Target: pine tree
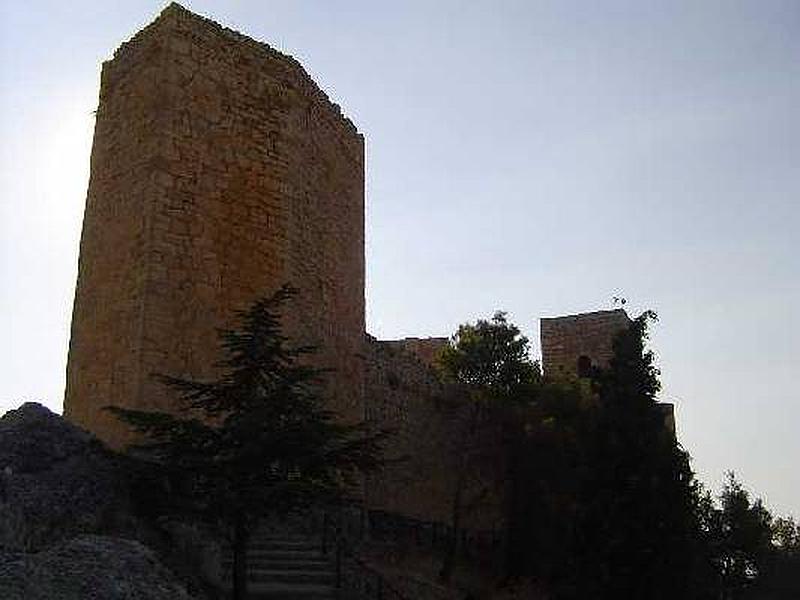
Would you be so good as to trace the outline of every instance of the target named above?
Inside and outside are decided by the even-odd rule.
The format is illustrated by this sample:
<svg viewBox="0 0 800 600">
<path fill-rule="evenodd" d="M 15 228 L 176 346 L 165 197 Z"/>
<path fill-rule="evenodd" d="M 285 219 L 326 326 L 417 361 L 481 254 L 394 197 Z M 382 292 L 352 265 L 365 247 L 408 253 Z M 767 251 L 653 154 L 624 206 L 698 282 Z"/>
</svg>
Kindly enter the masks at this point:
<svg viewBox="0 0 800 600">
<path fill-rule="evenodd" d="M 347 425 L 336 420 L 336 415 L 325 407 L 319 390 L 325 371 L 310 364 L 314 347 L 293 347 L 282 331 L 280 314 L 286 303 L 296 294 L 293 288 L 286 286 L 238 314 L 240 329 L 220 331 L 222 354 L 220 377 L 208 382 L 162 375 L 158 378 L 177 392 L 180 415 L 108 407 L 144 437 L 132 450 L 137 457 L 184 482 L 177 499 L 215 521 L 224 523 L 232 534 L 235 599 L 246 597 L 246 549 L 248 538 L 260 516 L 299 511 L 344 495 L 360 472 L 379 465 L 382 434 L 368 434 L 364 425 Z"/>
<path fill-rule="evenodd" d="M 660 389 L 659 374 L 652 351 L 647 350 L 648 326 L 656 317 L 649 310 L 637 318 L 614 341 L 614 355 L 608 368 L 595 372 L 593 383 L 600 405 L 597 415 L 596 435 L 586 446 L 590 452 L 586 479 L 583 483 L 583 503 L 581 527 L 586 556 L 582 557 L 583 581 L 594 582 L 596 588 L 587 590 L 605 597 L 675 598 L 688 596 L 694 526 L 693 515 L 695 500 L 693 474 L 689 466 L 689 456 L 679 445 L 665 424 L 655 400 Z"/>
</svg>

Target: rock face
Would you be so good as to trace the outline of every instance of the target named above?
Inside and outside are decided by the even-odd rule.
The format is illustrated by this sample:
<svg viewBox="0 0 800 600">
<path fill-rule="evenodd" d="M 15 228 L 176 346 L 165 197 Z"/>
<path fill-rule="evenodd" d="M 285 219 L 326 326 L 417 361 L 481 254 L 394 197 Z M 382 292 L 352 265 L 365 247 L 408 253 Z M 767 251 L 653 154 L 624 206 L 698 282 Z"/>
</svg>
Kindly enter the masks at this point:
<svg viewBox="0 0 800 600">
<path fill-rule="evenodd" d="M 125 513 L 125 485 L 112 457 L 92 436 L 37 403 L 26 403 L 16 410 L 10 411 L 0 418 L 0 546 L 8 550 L 33 551 L 81 533 L 90 533 L 102 531 Z"/>
<path fill-rule="evenodd" d="M 137 541 L 89 534 L 152 534 L 145 525 L 133 517 L 130 508 L 127 479 L 117 459 L 96 438 L 36 403 L 28 403 L 0 417 L 0 599 L 42 599 L 174 599 L 189 598 L 183 585 L 157 558 L 154 552 Z"/>
<path fill-rule="evenodd" d="M 182 585 L 158 560 L 153 552 L 138 542 L 102 536 L 81 536 L 35 554 L 0 554 L 0 597 L 9 600 L 85 600 L 89 599 L 118 600 L 182 600 L 191 598 Z"/>
</svg>

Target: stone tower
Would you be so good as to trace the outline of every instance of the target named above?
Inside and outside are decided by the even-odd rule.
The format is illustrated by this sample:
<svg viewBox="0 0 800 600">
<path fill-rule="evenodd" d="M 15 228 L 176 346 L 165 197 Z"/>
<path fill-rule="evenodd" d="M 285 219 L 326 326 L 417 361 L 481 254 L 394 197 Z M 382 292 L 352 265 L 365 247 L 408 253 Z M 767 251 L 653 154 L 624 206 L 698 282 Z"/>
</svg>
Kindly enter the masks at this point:
<svg viewBox="0 0 800 600">
<path fill-rule="evenodd" d="M 65 415 L 116 448 L 131 441 L 130 430 L 102 407 L 116 405 L 151 410 L 174 410 L 174 394 L 152 378 L 154 372 L 199 378 L 212 376 L 219 357 L 216 329 L 230 325 L 233 312 L 288 282 L 301 291 L 286 317 L 286 329 L 294 342 L 320 344 L 319 363 L 334 369 L 327 388 L 330 405 L 347 420 L 363 419 L 363 365 L 359 355 L 364 336 L 364 139 L 293 58 L 172 4 L 153 22 L 120 47 L 103 67 L 82 236 L 67 372 Z"/>
<path fill-rule="evenodd" d="M 613 341 L 617 334 L 629 326 L 631 321 L 623 309 L 591 312 L 553 318 L 541 318 L 540 323 L 540 331 L 543 371 L 553 377 L 576 376 L 585 376 L 592 366 L 606 367 L 613 356 Z"/>
</svg>

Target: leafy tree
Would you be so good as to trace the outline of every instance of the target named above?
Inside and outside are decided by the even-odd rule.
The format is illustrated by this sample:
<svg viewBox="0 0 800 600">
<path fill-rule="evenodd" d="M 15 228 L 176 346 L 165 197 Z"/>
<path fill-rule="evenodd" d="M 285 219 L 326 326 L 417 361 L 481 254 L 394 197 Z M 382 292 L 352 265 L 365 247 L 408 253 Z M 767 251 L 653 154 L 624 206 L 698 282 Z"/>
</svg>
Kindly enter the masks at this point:
<svg viewBox="0 0 800 600">
<path fill-rule="evenodd" d="M 571 587 L 575 572 L 574 547 L 577 537 L 576 527 L 580 514 L 583 483 L 587 478 L 592 464 L 590 440 L 596 435 L 596 400 L 587 394 L 587 387 L 576 380 L 554 382 L 546 380 L 532 390 L 527 400 L 513 416 L 508 431 L 510 461 L 508 494 L 509 500 L 506 558 L 507 572 L 513 577 L 534 577 L 547 582 L 553 590 Z"/>
<path fill-rule="evenodd" d="M 479 320 L 474 324 L 462 324 L 453 337 L 450 344 L 443 349 L 438 358 L 438 363 L 447 379 L 469 387 L 472 397 L 477 400 L 488 401 L 520 399 L 522 393 L 540 380 L 540 367 L 529 358 L 529 341 L 520 331 L 518 327 L 508 322 L 505 312 L 496 311 L 491 320 Z"/>
<path fill-rule="evenodd" d="M 488 454 L 496 456 L 496 448 L 486 448 L 481 430 L 492 423 L 503 422 L 502 413 L 506 413 L 514 403 L 519 403 L 540 380 L 540 366 L 529 358 L 529 343 L 516 326 L 508 322 L 505 313 L 497 311 L 490 320 L 479 320 L 474 324 L 462 324 L 438 357 L 438 365 L 446 381 L 462 386 L 466 400 L 466 427 L 457 450 L 459 465 L 457 469 L 451 514 L 452 535 L 446 550 L 440 576 L 445 582 L 451 577 L 457 553 L 457 542 L 460 536 L 461 522 L 466 508 L 470 503 L 466 496 L 470 473 L 475 469 L 476 463 Z"/>
<path fill-rule="evenodd" d="M 614 355 L 607 369 L 592 369 L 590 385 L 575 380 L 523 379 L 526 384 L 492 388 L 491 383 L 509 379 L 495 375 L 504 371 L 493 366 L 491 350 L 456 353 L 464 382 L 489 382 L 477 396 L 491 399 L 510 398 L 513 402 L 495 403 L 504 409 L 511 458 L 508 565 L 510 575 L 533 577 L 546 582 L 554 598 L 690 598 L 715 600 L 796 598 L 800 589 L 800 531 L 793 519 L 772 519 L 760 500 L 753 501 L 731 473 L 717 502 L 694 477 L 688 457 L 666 425 L 656 403 L 661 384 L 653 353 L 647 348 L 648 329 L 657 316 L 649 310 L 638 317 L 614 340 Z M 467 329 L 468 349 L 494 345 L 474 339 L 474 331 Z"/>
<path fill-rule="evenodd" d="M 598 370 L 593 376 L 593 388 L 599 401 L 595 433 L 589 442 L 587 458 L 592 468 L 587 469 L 581 493 L 580 540 L 578 547 L 581 578 L 596 589 L 583 590 L 611 597 L 674 598 L 687 596 L 692 565 L 690 560 L 693 536 L 696 495 L 688 454 L 682 450 L 665 424 L 655 402 L 660 389 L 659 372 L 654 362 L 654 355 L 646 346 L 649 325 L 657 318 L 653 312 L 647 311 L 635 319 L 614 341 L 614 354 L 607 369 Z"/>
<path fill-rule="evenodd" d="M 795 522 L 794 518 L 790 517 L 778 517 L 772 523 L 772 539 L 775 546 L 781 551 L 791 555 L 800 555 L 800 525 Z"/>
<path fill-rule="evenodd" d="M 692 560 L 698 497 L 688 458 L 666 426 L 655 401 L 661 385 L 652 352 L 647 349 L 648 327 L 656 315 L 646 311 L 614 340 L 614 354 L 607 369 L 593 369 L 590 385 L 575 381 L 545 381 L 528 396 L 522 435 L 514 455 L 521 456 L 515 473 L 513 526 L 516 536 L 508 559 L 512 574 L 545 578 L 557 598 L 686 598 L 694 566 Z"/>
<path fill-rule="evenodd" d="M 319 386 L 324 372 L 310 364 L 314 348 L 291 346 L 281 327 L 280 312 L 296 292 L 286 285 L 271 296 L 257 301 L 251 308 L 237 313 L 240 329 L 220 331 L 223 359 L 219 364 L 221 375 L 210 382 L 162 375 L 161 379 L 177 392 L 181 415 L 108 407 L 145 437 L 134 449 L 143 458 L 178 481 L 178 495 L 211 520 L 223 522 L 231 532 L 234 560 L 234 596 L 237 600 L 246 597 L 246 549 L 248 537 L 261 515 L 301 510 L 345 493 L 359 471 L 376 467 L 379 463 L 380 435 L 368 435 L 364 427 L 342 424 L 324 405 Z"/>
<path fill-rule="evenodd" d="M 786 600 L 800 598 L 800 525 L 791 517 L 778 517 L 772 521 L 772 546 L 768 561 L 762 561 L 763 569 L 759 579 L 753 587 L 752 593 L 746 597 L 762 600 Z"/>
<path fill-rule="evenodd" d="M 800 529 L 791 517 L 774 519 L 759 499 L 754 500 L 730 471 L 720 494 L 716 499 L 707 491 L 701 491 L 698 506 L 697 534 L 693 561 L 699 567 L 692 583 L 693 597 L 721 600 L 749 599 L 758 600 L 788 600 L 800 597 Z"/>
<path fill-rule="evenodd" d="M 723 598 L 732 598 L 755 582 L 762 570 L 771 546 L 772 531 L 771 526 L 771 516 L 759 498 L 753 501 L 732 472 L 728 472 L 720 498 L 720 508 L 717 512 L 712 532 L 716 548 L 715 561 L 718 567 L 721 579 Z"/>
</svg>

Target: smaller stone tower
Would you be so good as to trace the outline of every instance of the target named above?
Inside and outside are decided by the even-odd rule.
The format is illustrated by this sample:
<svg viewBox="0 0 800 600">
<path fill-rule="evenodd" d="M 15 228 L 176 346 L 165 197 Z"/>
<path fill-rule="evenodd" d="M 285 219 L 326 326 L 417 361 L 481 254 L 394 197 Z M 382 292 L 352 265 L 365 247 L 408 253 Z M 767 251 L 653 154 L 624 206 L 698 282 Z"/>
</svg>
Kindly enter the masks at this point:
<svg viewBox="0 0 800 600">
<path fill-rule="evenodd" d="M 607 367 L 613 355 L 613 343 L 616 335 L 629 326 L 631 321 L 623 309 L 606 310 L 552 318 L 541 318 L 540 323 L 540 333 L 542 352 L 542 362 L 544 373 L 552 377 L 583 377 L 588 376 L 592 367 Z M 655 405 L 664 422 L 665 429 L 673 438 L 676 432 L 674 404 L 660 402 Z"/>
<path fill-rule="evenodd" d="M 543 369 L 546 374 L 559 377 L 570 376 L 587 376 L 592 366 L 606 367 L 613 355 L 613 341 L 616 335 L 632 322 L 624 310 L 617 310 L 599 311 L 552 318 L 541 318 L 540 323 L 540 332 Z"/>
</svg>

